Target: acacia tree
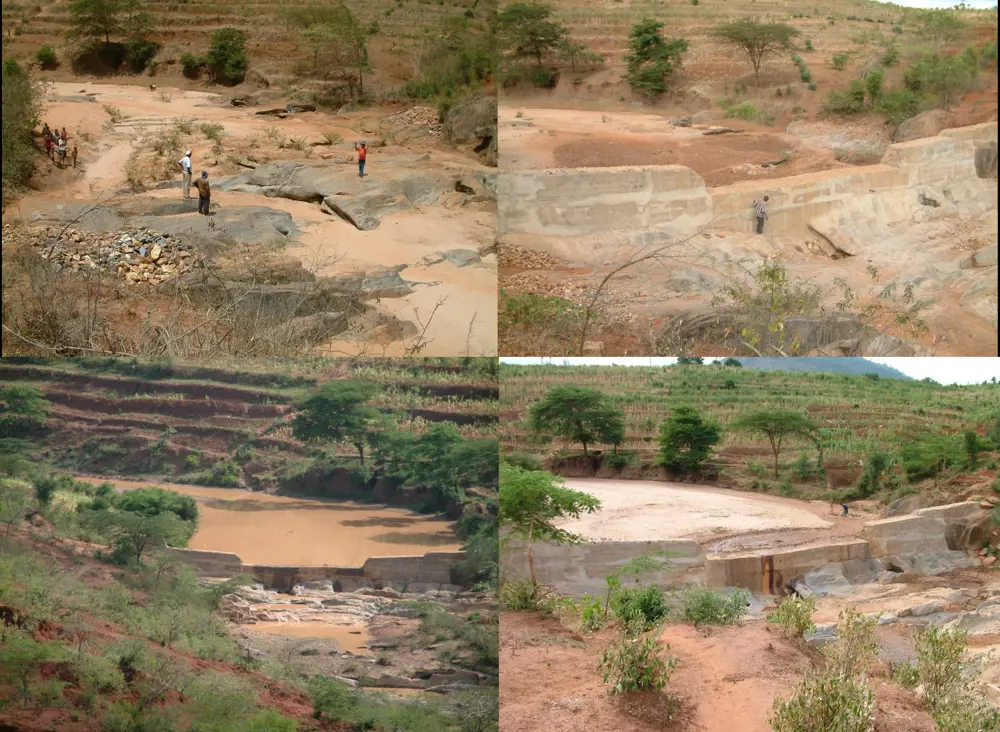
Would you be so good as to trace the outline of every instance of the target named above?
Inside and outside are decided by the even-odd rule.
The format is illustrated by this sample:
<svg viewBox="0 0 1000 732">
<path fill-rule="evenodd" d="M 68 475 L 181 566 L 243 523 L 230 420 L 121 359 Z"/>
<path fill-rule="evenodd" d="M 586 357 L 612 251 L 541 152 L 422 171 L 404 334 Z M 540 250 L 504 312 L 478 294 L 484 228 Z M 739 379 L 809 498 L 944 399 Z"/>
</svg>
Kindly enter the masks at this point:
<svg viewBox="0 0 1000 732">
<path fill-rule="evenodd" d="M 809 436 L 815 434 L 818 426 L 806 416 L 799 413 L 785 410 L 765 410 L 744 415 L 731 423 L 730 429 L 765 436 L 770 443 L 774 457 L 774 477 L 779 478 L 779 456 L 783 441 L 788 437 L 799 436 L 813 439 Z"/>
<path fill-rule="evenodd" d="M 681 406 L 674 409 L 666 421 L 660 427 L 660 463 L 671 470 L 684 473 L 696 471 L 711 454 L 711 447 L 718 443 L 721 437 L 721 428 L 717 424 L 704 421 L 699 413 L 690 406 Z"/>
<path fill-rule="evenodd" d="M 496 22 L 499 38 L 504 48 L 515 60 L 530 59 L 534 60 L 536 66 L 542 66 L 544 59 L 562 46 L 568 38 L 568 31 L 564 25 L 550 19 L 553 7 L 540 3 L 512 3 L 506 6 L 498 13 Z"/>
<path fill-rule="evenodd" d="M 183 544 L 192 533 L 190 522 L 183 521 L 175 514 L 169 511 L 151 516 L 123 510 L 100 510 L 91 512 L 87 520 L 91 527 L 102 535 L 109 537 L 116 550 L 116 555 L 123 559 L 133 559 L 140 564 L 143 556 L 164 544 Z"/>
<path fill-rule="evenodd" d="M 584 456 L 588 455 L 588 445 L 602 442 L 616 446 L 624 440 L 624 421 L 621 412 L 608 403 L 607 397 L 596 390 L 572 386 L 558 386 L 549 390 L 543 399 L 533 404 L 529 412 L 530 429 L 538 433 L 561 437 L 583 444 Z"/>
<path fill-rule="evenodd" d="M 377 392 L 376 385 L 366 382 L 334 380 L 324 383 L 317 392 L 297 404 L 297 411 L 292 423 L 293 433 L 296 438 L 305 441 L 349 441 L 358 451 L 361 464 L 365 465 L 365 447 L 370 440 L 372 428 L 381 416 L 378 410 L 366 404 Z"/>
<path fill-rule="evenodd" d="M 72 27 L 72 33 L 76 36 L 98 40 L 102 38 L 108 44 L 112 34 L 124 33 L 133 36 L 140 36 L 149 26 L 149 15 L 143 11 L 141 0 L 71 0 L 68 4 Z"/>
<path fill-rule="evenodd" d="M 301 32 L 303 40 L 312 52 L 313 73 L 340 80 L 347 84 L 352 98 L 356 88 L 359 95 L 364 95 L 363 76 L 372 71 L 366 40 L 371 33 L 371 27 L 363 25 L 345 4 L 341 3 L 335 7 L 319 9 L 311 14 L 289 16 L 292 23 L 304 24 Z"/>
<path fill-rule="evenodd" d="M 580 542 L 582 537 L 555 526 L 554 521 L 565 518 L 577 518 L 584 513 L 593 513 L 600 508 L 600 501 L 592 495 L 564 487 L 562 479 L 547 472 L 526 470 L 503 462 L 500 469 L 499 514 L 500 525 L 508 528 L 512 534 L 524 540 L 533 598 L 537 598 L 538 584 L 534 565 L 533 542 L 537 539 L 559 544 Z"/>
<path fill-rule="evenodd" d="M 788 46 L 792 38 L 800 34 L 798 30 L 786 24 L 778 23 L 765 23 L 755 17 L 747 17 L 732 22 L 721 24 L 715 28 L 714 34 L 721 40 L 743 51 L 747 56 L 753 66 L 755 77 L 755 85 L 759 85 L 759 72 L 764 57 Z"/>
<path fill-rule="evenodd" d="M 662 33 L 664 23 L 651 18 L 645 18 L 633 26 L 629 38 L 630 53 L 625 56 L 627 72 L 624 77 L 632 89 L 640 91 L 649 96 L 655 96 L 667 91 L 669 78 L 681 65 L 681 55 L 689 49 L 687 39 L 679 38 L 665 39 Z"/>
</svg>

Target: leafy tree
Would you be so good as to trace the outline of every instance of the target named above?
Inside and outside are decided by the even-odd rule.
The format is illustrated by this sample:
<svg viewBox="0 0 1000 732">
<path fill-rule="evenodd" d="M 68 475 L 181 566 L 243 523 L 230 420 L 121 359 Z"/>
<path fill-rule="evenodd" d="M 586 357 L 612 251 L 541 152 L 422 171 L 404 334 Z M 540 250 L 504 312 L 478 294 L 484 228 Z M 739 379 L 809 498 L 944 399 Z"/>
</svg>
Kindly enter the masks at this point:
<svg viewBox="0 0 1000 732">
<path fill-rule="evenodd" d="M 884 80 L 884 69 L 877 68 L 870 71 L 864 78 L 864 82 L 868 95 L 870 104 L 874 107 L 878 102 L 881 97 Z"/>
<path fill-rule="evenodd" d="M 33 170 L 33 148 L 32 131 L 38 124 L 41 106 L 42 85 L 26 70 L 21 68 L 13 57 L 3 60 L 2 71 L 2 180 L 3 201 L 7 201 L 9 195 L 21 189 L 30 177 Z"/>
<path fill-rule="evenodd" d="M 606 396 L 595 390 L 571 386 L 557 386 L 549 390 L 544 398 L 531 406 L 529 416 L 531 429 L 535 432 L 563 437 L 583 445 L 584 455 L 588 455 L 588 445 L 601 441 L 616 446 L 624 440 L 624 421 L 621 412 L 609 404 Z"/>
<path fill-rule="evenodd" d="M 776 23 L 766 23 L 755 17 L 749 17 L 716 26 L 715 35 L 723 41 L 743 51 L 748 57 L 753 67 L 755 76 L 755 85 L 759 85 L 759 72 L 764 57 L 788 46 L 792 39 L 800 34 L 798 30 L 786 24 Z"/>
<path fill-rule="evenodd" d="M 671 470 L 684 473 L 697 471 L 703 462 L 710 457 L 712 446 L 718 443 L 721 437 L 721 429 L 717 424 L 704 421 L 699 413 L 694 408 L 687 406 L 681 406 L 671 411 L 671 415 L 662 425 L 660 431 L 660 463 Z"/>
<path fill-rule="evenodd" d="M 377 389 L 376 385 L 365 382 L 335 380 L 326 382 L 315 393 L 299 403 L 292 425 L 295 438 L 305 441 L 349 441 L 358 451 L 362 466 L 365 462 L 365 447 L 371 439 L 372 428 L 380 417 L 379 411 L 366 403 L 375 396 Z"/>
<path fill-rule="evenodd" d="M 971 470 L 975 470 L 978 465 L 978 455 L 981 449 L 981 445 L 977 433 L 973 430 L 968 430 L 963 433 L 963 445 L 967 458 L 967 467 Z"/>
<path fill-rule="evenodd" d="M 542 66 L 544 60 L 566 42 L 568 31 L 564 25 L 550 19 L 553 7 L 540 3 L 512 3 L 504 6 L 497 16 L 498 36 L 503 47 L 515 60 L 532 59 L 538 67 Z"/>
<path fill-rule="evenodd" d="M 565 518 L 577 518 L 584 513 L 592 513 L 600 509 L 600 501 L 594 496 L 565 487 L 560 478 L 543 471 L 530 471 L 507 464 L 502 464 L 500 470 L 500 489 L 499 522 L 510 529 L 513 534 L 524 540 L 532 587 L 532 597 L 537 599 L 538 584 L 534 566 L 533 543 L 536 539 L 556 543 L 579 543 L 581 537 L 557 527 L 554 521 Z"/>
<path fill-rule="evenodd" d="M 0 388 L 0 437 L 5 438 L 28 436 L 44 428 L 51 404 L 44 398 L 42 391 L 32 386 L 11 385 Z M 4 119 L 6 125 L 6 108 L 4 108 Z M 6 162 L 7 153 L 5 148 L 4 157 Z"/>
<path fill-rule="evenodd" d="M 148 30 L 150 23 L 149 15 L 144 11 L 141 0 L 70 0 L 68 5 L 70 14 L 73 35 L 98 41 L 103 38 L 106 43 L 110 43 L 111 36 L 120 33 L 136 38 L 142 37 Z"/>
<path fill-rule="evenodd" d="M 957 440 L 953 436 L 927 431 L 904 438 L 901 453 L 904 469 L 910 484 L 926 478 L 935 478 L 949 466 L 959 465 L 963 463 L 962 451 Z"/>
<path fill-rule="evenodd" d="M 54 68 L 57 64 L 58 59 L 55 51 L 51 45 L 45 44 L 39 48 L 35 55 L 36 60 L 41 68 L 46 69 Z"/>
<path fill-rule="evenodd" d="M 342 81 L 347 84 L 351 96 L 364 94 L 364 74 L 372 72 L 366 39 L 372 34 L 372 27 L 363 25 L 345 4 L 341 2 L 333 6 L 297 9 L 286 14 L 290 21 L 301 28 L 302 39 L 310 49 L 314 73 Z"/>
<path fill-rule="evenodd" d="M 779 477 L 779 456 L 783 441 L 787 438 L 795 436 L 808 437 L 816 432 L 818 426 L 805 415 L 785 410 L 767 410 L 748 414 L 735 420 L 730 426 L 731 429 L 765 436 L 770 443 L 774 457 L 774 478 Z"/>
<path fill-rule="evenodd" d="M 85 519 L 89 526 L 101 535 L 108 537 L 115 550 L 115 556 L 122 561 L 132 559 L 141 563 L 143 556 L 160 547 L 163 543 L 183 545 L 191 534 L 191 527 L 171 512 L 160 513 L 154 516 L 149 516 L 121 510 L 93 511 Z"/>
<path fill-rule="evenodd" d="M 588 66 L 604 64 L 604 58 L 590 50 L 586 45 L 573 42 L 570 38 L 566 38 L 559 44 L 558 49 L 560 56 L 570 63 L 571 69 L 576 70 L 578 64 Z"/>
<path fill-rule="evenodd" d="M 882 478 L 889 466 L 890 460 L 886 454 L 882 453 L 874 453 L 868 457 L 865 465 L 865 469 L 859 479 L 858 485 L 860 496 L 863 498 L 870 496 L 880 490 Z"/>
<path fill-rule="evenodd" d="M 189 540 L 196 530 L 200 515 L 196 500 L 192 497 L 158 487 L 142 487 L 122 493 L 115 501 L 115 506 L 118 510 L 130 512 L 149 517 L 153 517 L 166 513 L 174 515 L 186 524 L 184 541 Z"/>
<path fill-rule="evenodd" d="M 0 478 L 0 522 L 6 524 L 4 536 L 8 536 L 13 526 L 23 520 L 33 503 L 32 494 L 32 485 L 23 480 L 12 478 Z"/>
<path fill-rule="evenodd" d="M 665 39 L 662 34 L 664 23 L 651 18 L 645 18 L 633 26 L 629 38 L 630 53 L 625 57 L 627 72 L 624 77 L 632 89 L 640 91 L 649 96 L 655 96 L 667 91 L 669 78 L 681 65 L 681 55 L 689 49 L 687 39 L 679 38 Z"/>
<path fill-rule="evenodd" d="M 723 366 L 729 367 L 742 368 L 742 363 L 737 359 L 732 357 L 728 357 L 721 362 Z"/>
<path fill-rule="evenodd" d="M 703 365 L 704 359 L 700 357 L 678 357 L 676 363 L 681 366 L 692 365 Z"/>
<path fill-rule="evenodd" d="M 929 9 L 919 13 L 919 20 L 921 27 L 919 31 L 920 35 L 939 45 L 944 42 L 954 41 L 960 38 L 967 25 L 953 9 Z"/>
<path fill-rule="evenodd" d="M 206 63 L 215 81 L 226 84 L 238 84 L 244 80 L 249 63 L 246 48 L 246 35 L 240 30 L 230 27 L 225 27 L 215 31 L 210 48 L 206 57 Z"/>
</svg>

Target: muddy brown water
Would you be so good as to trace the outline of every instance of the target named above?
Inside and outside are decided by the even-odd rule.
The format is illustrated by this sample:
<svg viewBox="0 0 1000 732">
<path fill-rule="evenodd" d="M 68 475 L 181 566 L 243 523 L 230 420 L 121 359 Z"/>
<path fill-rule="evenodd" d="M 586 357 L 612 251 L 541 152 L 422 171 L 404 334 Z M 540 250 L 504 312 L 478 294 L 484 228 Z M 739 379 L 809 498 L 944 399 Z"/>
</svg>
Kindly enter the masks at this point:
<svg viewBox="0 0 1000 732">
<path fill-rule="evenodd" d="M 157 486 L 197 498 L 201 514 L 198 529 L 187 548 L 236 553 L 247 564 L 306 566 L 361 566 L 369 557 L 422 555 L 434 551 L 457 551 L 462 547 L 452 523 L 439 518 L 384 506 L 272 495 L 239 490 L 177 484 L 85 477 L 78 478 L 94 483 L 111 482 L 121 491 L 150 486 Z"/>
<path fill-rule="evenodd" d="M 299 622 L 262 621 L 244 626 L 247 630 L 293 638 L 335 640 L 339 652 L 347 652 L 359 655 L 371 655 L 372 651 L 366 647 L 370 637 L 364 625 L 343 626 L 322 622 L 303 621 Z"/>
</svg>

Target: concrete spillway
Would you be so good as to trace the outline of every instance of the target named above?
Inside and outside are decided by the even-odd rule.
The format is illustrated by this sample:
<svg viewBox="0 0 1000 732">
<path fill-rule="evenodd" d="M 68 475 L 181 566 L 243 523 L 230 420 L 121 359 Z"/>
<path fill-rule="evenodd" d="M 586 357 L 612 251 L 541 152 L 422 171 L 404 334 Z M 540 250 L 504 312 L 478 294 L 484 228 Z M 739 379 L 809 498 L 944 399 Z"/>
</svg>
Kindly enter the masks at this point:
<svg viewBox="0 0 1000 732">
<path fill-rule="evenodd" d="M 865 536 L 854 539 L 812 543 L 806 547 L 769 551 L 765 549 L 729 555 L 709 555 L 697 542 L 680 540 L 630 542 L 620 541 L 562 545 L 535 543 L 533 551 L 537 581 L 567 595 L 600 594 L 607 590 L 605 578 L 636 557 L 663 552 L 670 564 L 661 571 L 642 575 L 643 582 L 667 585 L 689 582 L 712 587 L 742 587 L 763 595 L 785 594 L 792 580 L 833 565 L 849 581 L 864 581 L 883 568 L 920 575 L 933 575 L 976 564 L 967 549 L 974 548 L 979 538 L 975 527 L 984 525 L 985 511 L 974 501 L 920 510 L 910 515 L 870 522 L 865 527 Z M 503 560 L 507 579 L 528 578 L 528 569 L 523 545 L 511 540 L 505 546 Z"/>
</svg>

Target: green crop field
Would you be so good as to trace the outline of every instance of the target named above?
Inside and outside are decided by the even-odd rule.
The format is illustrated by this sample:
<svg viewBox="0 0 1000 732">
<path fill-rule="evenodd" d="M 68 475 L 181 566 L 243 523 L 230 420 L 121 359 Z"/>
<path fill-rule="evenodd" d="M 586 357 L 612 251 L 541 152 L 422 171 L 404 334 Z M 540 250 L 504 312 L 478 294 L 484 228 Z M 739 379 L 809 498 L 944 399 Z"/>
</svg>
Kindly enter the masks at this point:
<svg viewBox="0 0 1000 732">
<path fill-rule="evenodd" d="M 658 368 L 652 367 L 528 366 L 500 365 L 501 446 L 505 451 L 520 450 L 541 454 L 553 449 L 549 442 L 530 433 L 524 419 L 530 404 L 556 385 L 574 385 L 596 389 L 607 395 L 625 414 L 626 438 L 620 448 L 637 451 L 642 459 L 653 460 L 659 426 L 675 406 L 690 405 L 724 426 L 743 413 L 766 409 L 788 409 L 807 413 L 821 428 L 829 455 L 855 461 L 877 450 L 894 450 L 909 436 L 923 429 L 950 433 L 992 426 L 1000 411 L 1000 388 L 995 384 L 946 387 L 931 383 L 824 373 L 767 372 L 710 365 Z M 722 457 L 770 453 L 767 442 L 740 433 L 725 431 L 718 451 Z M 580 446 L 556 445 L 577 450 Z"/>
</svg>

